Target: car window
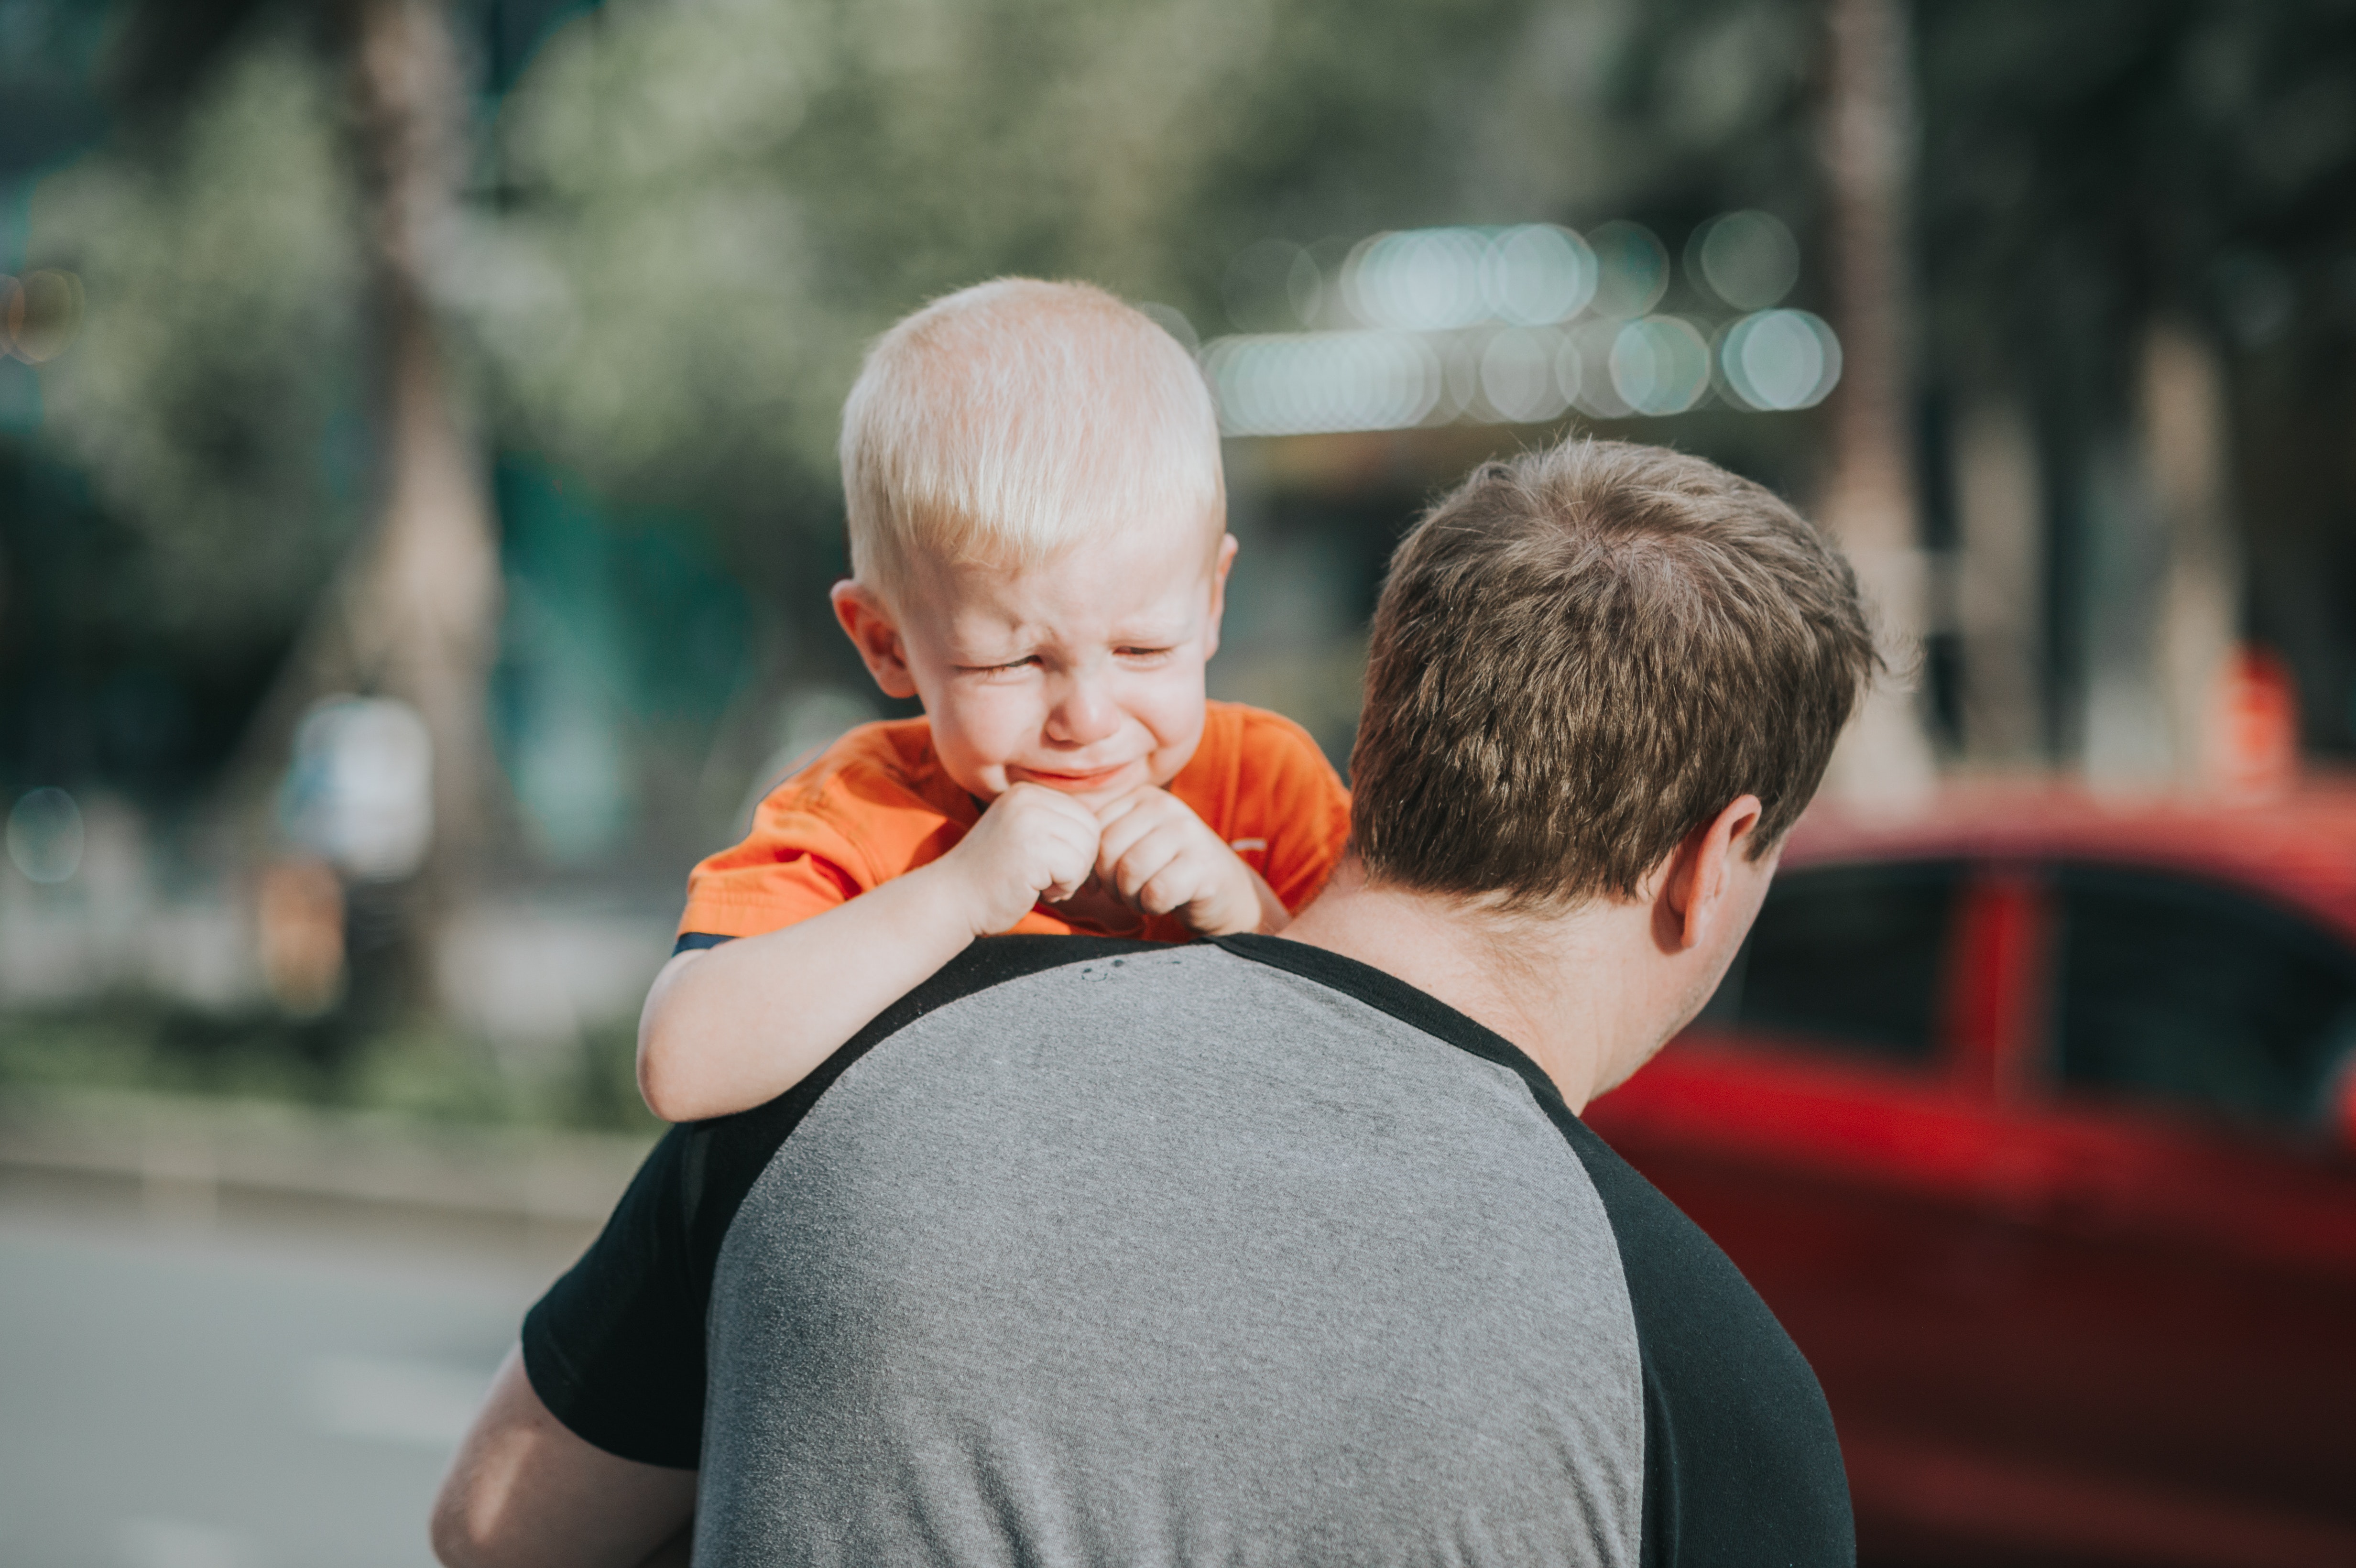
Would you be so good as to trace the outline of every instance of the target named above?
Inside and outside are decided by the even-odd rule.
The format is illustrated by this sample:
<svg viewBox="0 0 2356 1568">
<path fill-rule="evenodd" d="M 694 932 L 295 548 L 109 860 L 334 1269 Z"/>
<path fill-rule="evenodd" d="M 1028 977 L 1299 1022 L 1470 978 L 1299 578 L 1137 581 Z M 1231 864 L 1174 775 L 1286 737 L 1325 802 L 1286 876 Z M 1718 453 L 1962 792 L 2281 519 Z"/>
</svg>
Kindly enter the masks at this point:
<svg viewBox="0 0 2356 1568">
<path fill-rule="evenodd" d="M 2055 1065 L 2063 1086 L 2165 1102 L 2244 1122 L 2319 1129 L 2329 1119 L 2336 1079 L 2356 1040 L 2356 955 L 2306 918 L 2222 886 L 2169 874 L 2077 865 L 2057 869 L 2054 879 L 2062 917 Z"/>
<path fill-rule="evenodd" d="M 1750 936 L 1702 1019 L 1707 1023 L 1901 1061 L 1926 1061 L 1935 1053 L 1941 986 L 1961 873 L 1953 861 L 1795 869 L 1778 875 Z"/>
</svg>

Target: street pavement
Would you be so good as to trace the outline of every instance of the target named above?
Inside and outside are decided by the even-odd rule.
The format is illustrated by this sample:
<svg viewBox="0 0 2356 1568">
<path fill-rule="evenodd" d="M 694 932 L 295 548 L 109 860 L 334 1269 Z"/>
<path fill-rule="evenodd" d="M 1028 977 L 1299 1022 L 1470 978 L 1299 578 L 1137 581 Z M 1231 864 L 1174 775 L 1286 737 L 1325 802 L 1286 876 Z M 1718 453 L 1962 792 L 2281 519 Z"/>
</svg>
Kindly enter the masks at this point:
<svg viewBox="0 0 2356 1568">
<path fill-rule="evenodd" d="M 235 1228 L 24 1201 L 0 1194 L 0 1568 L 429 1568 L 426 1508 L 449 1455 L 530 1303 L 555 1271 L 548 1260 L 459 1236 L 379 1238 L 337 1224 Z"/>
</svg>

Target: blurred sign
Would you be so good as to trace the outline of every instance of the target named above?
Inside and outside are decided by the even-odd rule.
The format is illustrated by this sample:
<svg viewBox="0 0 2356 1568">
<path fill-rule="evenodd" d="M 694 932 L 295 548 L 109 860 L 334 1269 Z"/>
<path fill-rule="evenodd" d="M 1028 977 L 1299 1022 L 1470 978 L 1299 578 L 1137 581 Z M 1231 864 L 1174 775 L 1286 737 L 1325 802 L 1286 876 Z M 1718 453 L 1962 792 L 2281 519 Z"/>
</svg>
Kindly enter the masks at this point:
<svg viewBox="0 0 2356 1568">
<path fill-rule="evenodd" d="M 326 699 L 308 711 L 295 732 L 293 758 L 279 797 L 280 822 L 288 837 L 359 880 L 394 880 L 414 873 L 425 856 L 433 832 L 432 741 L 423 721 L 409 705 L 390 699 L 341 697 Z"/>
</svg>

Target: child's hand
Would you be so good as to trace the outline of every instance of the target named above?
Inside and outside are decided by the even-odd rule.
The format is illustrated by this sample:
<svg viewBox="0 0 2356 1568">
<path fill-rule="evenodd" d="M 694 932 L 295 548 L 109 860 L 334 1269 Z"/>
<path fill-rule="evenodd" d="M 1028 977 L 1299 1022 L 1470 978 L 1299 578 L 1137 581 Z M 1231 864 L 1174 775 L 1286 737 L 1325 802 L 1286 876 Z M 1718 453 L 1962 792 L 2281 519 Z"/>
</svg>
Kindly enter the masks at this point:
<svg viewBox="0 0 2356 1568">
<path fill-rule="evenodd" d="M 1195 933 L 1208 935 L 1280 929 L 1285 921 L 1282 908 L 1249 868 L 1184 804 L 1162 789 L 1146 786 L 1109 802 L 1097 813 L 1102 830 L 1095 864 L 1098 879 L 1130 907 L 1150 914 L 1173 914 Z"/>
<path fill-rule="evenodd" d="M 1094 813 L 1066 795 L 1037 784 L 1016 784 L 989 805 L 975 827 L 937 864 L 959 880 L 970 898 L 975 936 L 996 934 L 1014 926 L 1042 899 L 1053 903 L 1070 897 L 1090 877 L 1098 855 L 1099 824 Z"/>
</svg>

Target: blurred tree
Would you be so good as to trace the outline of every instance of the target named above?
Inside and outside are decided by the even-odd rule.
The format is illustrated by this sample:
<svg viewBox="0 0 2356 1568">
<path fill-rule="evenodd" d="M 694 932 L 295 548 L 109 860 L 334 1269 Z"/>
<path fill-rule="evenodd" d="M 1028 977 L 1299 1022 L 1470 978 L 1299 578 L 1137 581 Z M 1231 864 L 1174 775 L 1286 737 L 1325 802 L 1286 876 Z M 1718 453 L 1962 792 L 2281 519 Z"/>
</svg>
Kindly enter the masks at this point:
<svg viewBox="0 0 2356 1568">
<path fill-rule="evenodd" d="M 46 429 L 57 450 L 88 473 L 99 499 L 128 532 L 134 547 L 115 566 L 114 590 L 179 657 L 232 663 L 283 641 L 286 625 L 303 613 L 348 531 L 360 454 L 354 302 L 364 265 L 333 82 L 298 38 L 276 31 L 255 40 L 194 91 L 166 128 L 146 123 L 40 185 L 32 210 L 34 258 L 80 273 L 88 300 L 86 325 L 70 351 L 43 368 Z"/>
<path fill-rule="evenodd" d="M 444 0 L 354 0 L 349 29 L 358 154 L 365 196 L 376 347 L 380 468 L 374 534 L 326 614 L 312 668 L 296 667 L 293 686 L 305 697 L 341 688 L 376 688 L 411 702 L 433 740 L 433 839 L 420 890 L 426 934 L 477 891 L 494 781 L 486 720 L 486 685 L 498 641 L 500 581 L 485 458 L 456 407 L 430 280 L 444 257 L 466 163 L 468 101 Z"/>
<path fill-rule="evenodd" d="M 694 490 L 726 510 L 772 516 L 780 493 L 818 499 L 830 493 L 835 417 L 863 340 L 923 298 L 1004 271 L 1083 275 L 1205 315 L 1227 256 L 1274 221 L 1350 233 L 1405 211 L 1448 212 L 1453 145 L 1436 123 L 1462 78 L 1497 66 L 1528 7 L 1491 2 L 1435 16 L 1426 7 L 1166 0 L 1114 12 L 1079 0 L 1000 0 L 996 5 L 659 4 L 616 0 L 552 39 L 510 97 L 499 128 L 502 203 L 475 229 L 466 287 L 519 437 L 626 492 Z"/>
<path fill-rule="evenodd" d="M 2177 565 L 2209 552 L 2227 598 L 2224 631 L 2276 643 L 2298 665 L 2309 743 L 2346 752 L 2356 738 L 2356 473 L 2340 460 L 2356 402 L 2356 10 L 2332 0 L 2291 0 L 2254 6 L 2213 0 L 2049 6 L 2023 0 L 1919 0 L 1924 155 L 1918 187 L 1931 374 L 1961 400 L 1995 399 L 2025 411 L 2038 447 L 2047 554 L 2047 743 L 2063 759 L 2087 752 L 2107 680 L 2163 666 Z M 2225 421 L 2193 419 L 2191 436 L 2217 451 L 2215 479 L 2184 473 L 2186 421 L 2169 410 L 2214 402 Z M 2182 496 L 2214 488 L 2206 522 L 2186 533 Z M 2245 591 L 2233 562 L 2213 563 L 2220 540 L 2247 560 Z"/>
<path fill-rule="evenodd" d="M 468 100 L 441 0 L 353 0 L 310 16 L 231 0 L 188 9 L 155 5 L 134 13 L 121 83 L 140 121 L 128 143 L 48 182 L 35 216 L 42 249 L 82 271 L 97 298 L 91 342 L 57 371 L 52 426 L 143 533 L 150 600 L 197 623 L 193 640 L 219 645 L 275 635 L 298 613 L 309 625 L 247 741 L 258 782 L 273 776 L 301 709 L 334 690 L 381 691 L 414 705 L 433 739 L 434 836 L 422 879 L 392 899 L 391 955 L 422 982 L 434 929 L 479 863 L 489 777 L 483 690 L 497 637 L 498 573 L 482 464 L 455 412 L 428 281 L 453 224 L 452 203 L 465 169 Z M 367 503 L 335 507 L 322 492 L 322 426 L 340 403 L 374 415 Z M 338 551 L 345 564 L 324 597 L 321 580 Z M 348 517 L 360 508 L 375 515 L 355 539 Z M 340 75 L 352 112 L 337 113 Z"/>
<path fill-rule="evenodd" d="M 1730 206 L 1774 210 L 1823 258 L 1842 229 L 1815 127 L 1841 79 L 1826 45 L 1830 0 L 1151 0 L 1114 9 L 1079 0 L 616 0 L 591 7 L 453 2 L 459 41 L 486 28 L 506 94 L 483 117 L 468 188 L 403 275 L 459 335 L 461 384 L 481 389 L 488 437 L 680 524 L 699 517 L 772 601 L 815 606 L 839 521 L 830 456 L 837 407 L 864 339 L 923 297 L 1004 270 L 1086 274 L 1223 331 L 1228 261 L 1270 235 L 1314 244 L 1416 223 L 1635 216 L 1671 240 Z M 2347 505 L 2343 466 L 2307 460 L 2343 436 L 2351 146 L 2350 17 L 2330 0 L 2040 6 L 2024 0 L 1873 0 L 1915 24 L 1922 176 L 1881 233 L 1916 236 L 1927 325 L 1914 372 L 1853 366 L 1852 401 L 1902 448 L 1920 387 L 1966 402 L 1995 388 L 2034 417 L 1987 426 L 2031 431 L 2054 523 L 2052 640 L 2064 687 L 2083 653 L 2095 455 L 2140 418 L 2150 322 L 2179 317 L 2225 368 L 2243 458 L 2261 618 L 2314 628 L 2320 593 L 2267 561 L 2329 549 L 2323 522 Z M 85 273 L 91 310 L 83 343 L 44 371 L 54 448 L 78 461 L 139 547 L 123 578 L 155 622 L 279 645 L 368 513 L 366 414 L 395 411 L 366 349 L 391 340 L 381 249 L 346 67 L 361 0 L 188 0 L 139 7 L 128 100 L 144 106 L 107 150 L 50 179 L 35 211 L 34 252 Z M 1820 415 L 1695 417 L 1643 430 L 1700 444 L 1804 492 L 1834 409 Z M 1825 267 L 1809 267 L 1797 303 L 1836 305 Z M 570 15 L 532 53 L 514 19 Z M 477 645 L 453 633 L 445 667 L 466 671 Z"/>
<path fill-rule="evenodd" d="M 1861 801 L 1901 801 L 1922 795 L 1933 783 L 1933 761 L 1918 706 L 1906 688 L 1927 619 L 1912 416 L 1915 283 L 1908 209 L 1916 133 L 1912 40 L 1903 0 L 1828 0 L 1823 123 L 1828 241 L 1837 325 L 1845 350 L 1842 382 L 1832 397 L 1827 471 L 1817 503 L 1818 518 L 1847 549 L 1875 613 L 1895 678 L 1877 683 L 1843 741 L 1827 780 L 1834 792 Z"/>
</svg>

